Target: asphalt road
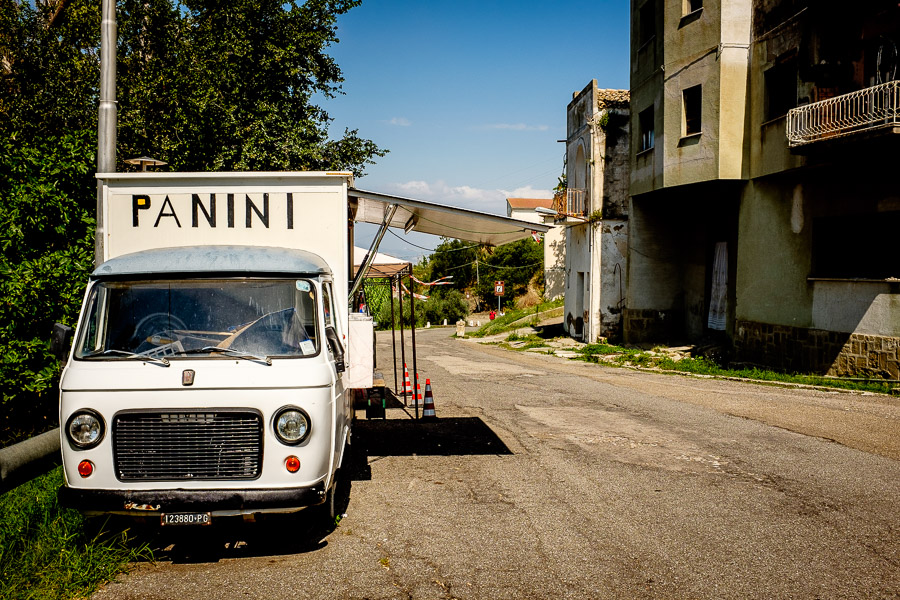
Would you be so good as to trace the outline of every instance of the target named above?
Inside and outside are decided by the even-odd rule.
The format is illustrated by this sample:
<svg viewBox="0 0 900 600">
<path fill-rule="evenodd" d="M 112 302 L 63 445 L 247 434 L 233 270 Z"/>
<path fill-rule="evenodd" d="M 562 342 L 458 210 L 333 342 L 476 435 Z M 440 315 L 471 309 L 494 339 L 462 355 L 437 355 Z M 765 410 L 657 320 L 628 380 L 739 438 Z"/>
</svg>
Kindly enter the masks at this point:
<svg viewBox="0 0 900 600">
<path fill-rule="evenodd" d="M 513 352 L 452 339 L 448 328 L 417 332 L 419 376 L 431 378 L 439 422 L 425 425 L 411 421 L 402 409 L 389 409 L 387 421 L 359 421 L 355 429 L 345 517 L 334 531 L 320 531 L 301 518 L 191 533 L 185 538 L 160 538 L 160 561 L 141 565 L 94 595 L 97 599 L 214 598 L 480 598 L 900 598 L 900 455 L 900 402 L 893 398 L 802 390 L 639 372 Z M 379 336 L 379 363 L 391 384 L 389 336 Z"/>
</svg>

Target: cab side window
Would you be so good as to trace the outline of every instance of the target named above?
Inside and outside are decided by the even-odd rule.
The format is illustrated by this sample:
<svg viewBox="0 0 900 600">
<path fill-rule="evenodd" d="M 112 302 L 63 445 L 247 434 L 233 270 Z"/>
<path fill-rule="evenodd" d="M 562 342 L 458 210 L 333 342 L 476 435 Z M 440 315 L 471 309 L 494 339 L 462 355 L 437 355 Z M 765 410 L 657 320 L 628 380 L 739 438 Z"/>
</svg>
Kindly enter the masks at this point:
<svg viewBox="0 0 900 600">
<path fill-rule="evenodd" d="M 336 328 L 335 321 L 332 289 L 331 288 L 331 284 L 327 282 L 323 284 L 323 305 L 325 326 L 327 327 L 331 326 Z"/>
</svg>

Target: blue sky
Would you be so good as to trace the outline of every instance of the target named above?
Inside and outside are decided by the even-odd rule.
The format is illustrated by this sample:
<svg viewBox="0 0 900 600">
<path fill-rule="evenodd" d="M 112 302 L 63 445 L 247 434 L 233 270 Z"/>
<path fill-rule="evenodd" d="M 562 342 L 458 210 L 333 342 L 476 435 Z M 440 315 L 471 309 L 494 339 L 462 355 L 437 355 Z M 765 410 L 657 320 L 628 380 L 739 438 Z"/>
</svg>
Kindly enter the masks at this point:
<svg viewBox="0 0 900 600">
<path fill-rule="evenodd" d="M 505 215 L 505 197 L 549 197 L 563 168 L 565 125 L 567 102 L 594 78 L 604 88 L 628 89 L 628 1 L 457 1 L 365 0 L 338 20 L 340 43 L 329 48 L 344 73 L 343 95 L 322 103 L 332 118 L 331 133 L 337 138 L 347 126 L 391 152 L 368 169 L 365 177 L 356 180 L 357 187 Z M 428 253 L 389 234 L 381 245 L 381 251 L 411 260 Z M 412 234 L 408 241 L 432 249 L 439 241 L 436 237 Z M 367 246 L 373 233 L 370 227 L 359 233 L 356 244 Z"/>
</svg>

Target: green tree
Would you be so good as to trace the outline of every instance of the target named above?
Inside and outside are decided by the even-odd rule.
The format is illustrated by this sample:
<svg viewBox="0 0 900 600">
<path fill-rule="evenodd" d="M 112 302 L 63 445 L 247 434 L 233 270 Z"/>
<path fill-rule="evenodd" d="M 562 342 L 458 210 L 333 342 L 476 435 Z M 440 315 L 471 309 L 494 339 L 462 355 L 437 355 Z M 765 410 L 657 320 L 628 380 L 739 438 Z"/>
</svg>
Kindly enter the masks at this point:
<svg viewBox="0 0 900 600">
<path fill-rule="evenodd" d="M 442 287 L 451 287 L 461 291 L 474 285 L 476 280 L 476 268 L 474 263 L 480 254 L 480 247 L 471 243 L 455 239 L 442 238 L 441 242 L 429 257 L 429 268 L 427 277 L 432 281 L 447 276 L 452 276 L 453 286 L 439 286 Z"/>
<path fill-rule="evenodd" d="M 120 126 L 118 146 L 123 157 L 149 154 L 167 161 L 174 170 L 350 170 L 359 176 L 374 157 L 385 155 L 373 142 L 359 137 L 357 130 L 347 130 L 339 140 L 328 139 L 329 114 L 314 102 L 317 96 L 328 99 L 340 92 L 341 70 L 325 49 L 337 41 L 336 18 L 358 4 L 360 0 L 227 0 L 125 0 L 120 5 L 119 86 Z"/>
<path fill-rule="evenodd" d="M 263 1 L 259 0 L 119 0 L 117 14 L 119 26 L 117 98 L 119 102 L 117 158 L 122 171 L 124 158 L 148 154 L 167 161 L 171 170 L 351 170 L 357 175 L 384 151 L 352 129 L 336 140 L 329 137 L 327 112 L 315 103 L 340 93 L 341 71 L 326 50 L 336 39 L 336 18 L 360 2 L 356 0 Z M 56 410 L 56 365 L 48 350 L 49 331 L 55 320 L 74 326 L 93 252 L 93 221 L 96 199 L 95 167 L 99 62 L 100 0 L 0 0 L 0 307 L 0 385 L 3 389 L 0 444 L 50 425 Z"/>
<path fill-rule="evenodd" d="M 493 251 L 480 266 L 480 283 L 476 288 L 476 294 L 489 306 L 496 306 L 496 298 L 494 294 L 494 282 L 499 280 L 504 281 L 505 293 L 504 297 L 508 303 L 511 298 L 524 294 L 529 283 L 537 274 L 543 272 L 543 246 L 529 237 L 515 242 L 495 247 Z"/>
</svg>

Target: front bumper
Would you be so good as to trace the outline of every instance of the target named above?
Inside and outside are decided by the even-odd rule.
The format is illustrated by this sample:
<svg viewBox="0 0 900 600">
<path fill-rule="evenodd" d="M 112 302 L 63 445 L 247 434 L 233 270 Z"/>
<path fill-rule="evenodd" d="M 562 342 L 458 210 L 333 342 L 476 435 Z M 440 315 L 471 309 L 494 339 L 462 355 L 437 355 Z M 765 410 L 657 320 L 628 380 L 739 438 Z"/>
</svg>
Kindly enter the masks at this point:
<svg viewBox="0 0 900 600">
<path fill-rule="evenodd" d="M 255 512 L 291 512 L 307 507 L 323 503 L 325 499 L 324 484 L 320 483 L 310 487 L 281 489 L 203 490 L 174 489 L 170 490 L 121 490 L 72 488 L 65 485 L 59 489 L 58 496 L 60 505 L 89 513 L 127 514 L 137 516 L 152 516 L 157 513 L 198 511 L 225 514 L 249 514 Z"/>
</svg>

